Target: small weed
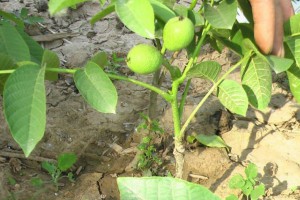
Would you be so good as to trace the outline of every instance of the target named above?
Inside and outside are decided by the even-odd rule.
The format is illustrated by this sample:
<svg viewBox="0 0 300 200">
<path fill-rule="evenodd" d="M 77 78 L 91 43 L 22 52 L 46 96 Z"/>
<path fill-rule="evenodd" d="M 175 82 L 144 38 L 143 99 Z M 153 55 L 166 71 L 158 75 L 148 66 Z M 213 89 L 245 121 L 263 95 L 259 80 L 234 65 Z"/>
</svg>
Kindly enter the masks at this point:
<svg viewBox="0 0 300 200">
<path fill-rule="evenodd" d="M 154 163 L 160 165 L 162 164 L 162 162 L 158 157 L 156 153 L 156 149 L 152 143 L 151 145 L 152 138 L 149 136 L 147 136 L 143 138 L 141 143 L 139 144 L 137 148 L 142 152 L 139 158 L 138 165 L 137 163 L 137 168 L 144 171 L 150 168 Z"/>
<path fill-rule="evenodd" d="M 229 182 L 229 187 L 232 189 L 240 189 L 245 197 L 246 195 L 247 200 L 250 198 L 252 200 L 256 200 L 263 196 L 265 192 L 265 187 L 263 183 L 258 184 L 257 177 L 258 173 L 256 164 L 251 163 L 246 167 L 245 172 L 246 178 L 244 178 L 241 174 L 237 174 L 232 177 Z M 238 200 L 239 198 L 235 195 L 232 194 L 225 199 L 227 200 Z"/>
<path fill-rule="evenodd" d="M 290 189 L 290 194 L 294 194 L 298 189 L 298 186 L 292 186 Z"/>
<path fill-rule="evenodd" d="M 9 22 L 13 22 L 18 26 L 24 28 L 26 24 L 27 25 L 31 25 L 35 24 L 39 22 L 43 22 L 45 20 L 42 18 L 37 16 L 33 16 L 29 14 L 29 10 L 25 8 L 22 8 L 21 11 L 17 12 L 10 13 L 0 10 L 0 21 Z"/>
<path fill-rule="evenodd" d="M 21 13 L 16 13 L 16 16 L 22 20 L 25 24 L 31 25 L 35 24 L 39 22 L 43 22 L 45 20 L 42 18 L 37 16 L 33 16 L 29 14 L 29 10 L 25 8 L 22 8 L 20 12 Z"/>
<path fill-rule="evenodd" d="M 137 168 L 145 172 L 149 170 L 154 164 L 161 165 L 162 163 L 161 158 L 160 160 L 158 156 L 156 153 L 156 149 L 153 143 L 153 137 L 151 133 L 157 134 L 155 133 L 163 134 L 164 132 L 159 123 L 157 120 L 152 120 L 146 115 L 142 113 L 140 113 L 140 115 L 142 119 L 142 121 L 137 128 L 138 133 L 142 130 L 148 131 L 148 135 L 142 138 L 141 142 L 138 146 L 137 148 L 141 151 L 137 165 Z"/>
<path fill-rule="evenodd" d="M 10 185 L 14 186 L 16 184 L 16 180 L 14 178 L 10 177 L 8 179 L 9 186 Z"/>
<path fill-rule="evenodd" d="M 149 132 L 160 133 L 158 134 L 163 134 L 164 132 L 163 128 L 162 128 L 157 120 L 151 120 L 149 116 L 145 115 L 144 113 L 140 113 L 140 117 L 142 118 L 142 121 L 137 128 L 137 130 L 138 132 L 142 130 L 148 130 Z"/>
<path fill-rule="evenodd" d="M 106 69 L 106 72 L 116 74 L 118 74 L 118 71 L 121 66 L 120 63 L 124 62 L 126 60 L 123 58 L 118 56 L 117 53 L 113 52 L 111 60 L 110 60 Z"/>
<path fill-rule="evenodd" d="M 43 186 L 44 182 L 41 178 L 37 177 L 33 177 L 30 181 L 31 185 L 36 188 L 41 188 Z"/>
<path fill-rule="evenodd" d="M 63 177 L 61 173 L 65 172 L 72 167 L 72 166 L 77 160 L 76 154 L 70 153 L 59 154 L 57 165 L 49 162 L 43 162 L 42 164 L 42 168 L 44 169 L 51 175 L 53 183 L 54 183 L 57 188 L 58 188 L 58 181 Z M 71 172 L 69 172 L 67 176 L 70 181 L 73 182 L 74 180 L 73 173 Z"/>
</svg>

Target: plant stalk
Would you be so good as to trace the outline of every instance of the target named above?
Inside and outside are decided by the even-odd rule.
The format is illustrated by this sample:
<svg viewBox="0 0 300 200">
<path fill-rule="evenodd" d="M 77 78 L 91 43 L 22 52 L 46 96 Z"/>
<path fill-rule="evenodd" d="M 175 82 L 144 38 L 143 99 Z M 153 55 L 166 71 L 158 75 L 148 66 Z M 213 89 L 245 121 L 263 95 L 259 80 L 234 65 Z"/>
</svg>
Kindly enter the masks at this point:
<svg viewBox="0 0 300 200">
<path fill-rule="evenodd" d="M 187 95 L 188 95 L 189 88 L 191 83 L 191 79 L 188 79 L 188 80 L 185 87 L 184 92 L 182 95 L 179 107 L 179 116 L 180 120 L 181 120 L 184 109 L 184 107 Z"/>
<path fill-rule="evenodd" d="M 174 85 L 173 83 L 172 92 L 172 99 L 173 101 L 171 103 L 173 119 L 174 131 L 175 139 L 179 140 L 183 140 L 182 139 L 180 136 L 180 129 L 181 125 L 180 121 L 178 105 L 177 95 L 178 93 L 178 89 L 179 85 L 178 84 Z"/>
<path fill-rule="evenodd" d="M 175 81 L 173 82 L 178 82 L 179 84 L 183 83 L 187 75 L 187 73 L 191 67 L 192 67 L 196 60 L 199 54 L 204 41 L 207 34 L 211 27 L 210 24 L 207 24 L 207 25 L 204 29 L 201 36 L 200 41 L 198 42 L 196 47 L 191 58 L 190 58 L 188 63 L 181 77 Z"/>
<path fill-rule="evenodd" d="M 149 103 L 148 114 L 149 118 L 152 120 L 156 118 L 158 113 L 157 112 L 157 99 L 158 93 L 154 92 L 155 91 L 150 91 L 149 99 Z M 160 80 L 164 75 L 162 74 L 165 72 L 162 72 L 161 68 L 155 72 L 152 81 L 152 85 L 158 88 L 160 88 L 160 87 L 162 83 Z M 167 49 L 163 48 L 159 39 L 155 39 L 156 48 L 160 50 L 161 50 L 161 54 L 164 55 L 166 50 Z"/>
<path fill-rule="evenodd" d="M 46 71 L 52 72 L 63 73 L 75 74 L 75 72 L 79 69 L 69 69 L 55 68 L 46 68 Z"/>
<path fill-rule="evenodd" d="M 174 131 L 174 152 L 173 150 L 174 157 L 176 161 L 176 177 L 181 179 L 183 175 L 184 157 L 185 148 L 183 143 L 184 135 L 180 130 L 181 125 L 181 121 L 180 119 L 181 115 L 178 106 L 178 102 L 177 97 L 179 85 L 184 82 L 188 72 L 195 62 L 200 52 L 202 45 L 207 34 L 210 29 L 210 25 L 206 23 L 206 25 L 202 33 L 200 40 L 199 40 L 191 58 L 190 58 L 188 63 L 185 69 L 180 78 L 177 79 L 173 82 L 172 87 L 172 99 L 171 103 L 173 119 Z"/>
<path fill-rule="evenodd" d="M 165 100 L 169 102 L 173 101 L 172 95 L 171 95 L 164 91 L 156 87 L 146 83 L 133 79 L 117 75 L 113 74 L 111 74 L 107 73 L 108 77 L 114 79 L 121 80 L 133 83 L 137 85 L 141 86 L 157 93 L 162 96 Z"/>
<path fill-rule="evenodd" d="M 108 77 L 112 78 L 113 79 L 121 80 L 133 83 L 148 89 L 155 92 L 163 97 L 166 101 L 171 102 L 172 100 L 172 96 L 166 92 L 156 87 L 146 83 L 133 79 L 117 75 L 113 74 L 106 73 Z M 46 68 L 46 71 L 50 72 L 67 73 L 73 74 L 78 70 L 76 69 L 71 69 L 53 68 Z M 0 74 L 10 74 L 14 72 L 15 70 L 16 69 L 12 69 L 10 70 L 0 70 Z"/>
<path fill-rule="evenodd" d="M 197 0 L 192 0 L 191 4 L 190 5 L 189 10 L 193 10 L 195 7 L 197 3 Z"/>
<path fill-rule="evenodd" d="M 13 69 L 11 70 L 0 70 L 0 74 L 10 74 L 14 72 L 16 70 Z"/>
<path fill-rule="evenodd" d="M 182 127 L 180 131 L 180 135 L 184 135 L 185 132 L 187 127 L 198 111 L 204 103 L 213 92 L 226 77 L 236 69 L 244 62 L 248 60 L 251 56 L 252 55 L 252 51 L 251 51 L 243 57 L 240 61 L 233 66 L 225 73 L 223 75 L 212 87 L 206 94 L 191 114 Z"/>
<path fill-rule="evenodd" d="M 178 105 L 177 97 L 179 84 L 178 83 L 174 84 L 173 82 L 172 89 L 172 94 L 173 100 L 171 103 L 172 113 L 173 117 L 174 133 L 175 137 L 174 138 L 174 143 L 175 147 L 173 153 L 174 157 L 176 161 L 176 177 L 178 178 L 182 178 L 183 174 L 184 154 L 185 149 L 183 143 L 183 137 L 181 137 L 180 132 L 180 127 L 181 125 L 179 112 Z"/>
<path fill-rule="evenodd" d="M 46 68 L 46 71 L 51 72 L 66 73 L 74 74 L 77 70 L 78 69 L 71 69 L 55 68 Z M 0 70 L 0 74 L 9 74 L 13 73 L 16 69 L 13 69 L 9 70 Z"/>
<path fill-rule="evenodd" d="M 149 103 L 148 114 L 150 119 L 155 119 L 157 115 L 157 99 L 158 93 L 157 93 L 153 91 L 150 92 Z M 152 85 L 158 88 L 160 87 L 159 81 L 161 72 L 161 68 L 154 73 L 154 75 L 152 81 Z"/>
</svg>

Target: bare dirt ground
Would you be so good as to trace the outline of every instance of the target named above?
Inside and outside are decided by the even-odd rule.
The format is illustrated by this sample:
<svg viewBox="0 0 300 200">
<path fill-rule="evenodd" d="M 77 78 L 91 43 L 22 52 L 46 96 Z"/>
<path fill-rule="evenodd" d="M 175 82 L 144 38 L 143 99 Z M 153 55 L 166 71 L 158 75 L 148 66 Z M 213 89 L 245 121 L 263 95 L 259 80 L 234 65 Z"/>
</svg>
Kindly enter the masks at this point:
<svg viewBox="0 0 300 200">
<path fill-rule="evenodd" d="M 90 108 L 79 95 L 70 76 L 62 74 L 57 82 L 47 82 L 47 126 L 44 138 L 39 144 L 29 159 L 21 158 L 22 154 L 21 150 L 11 137 L 2 113 L 0 118 L 0 200 L 9 199 L 28 200 L 26 199 L 65 200 L 78 199 L 82 200 L 111 199 L 120 199 L 116 183 L 116 176 L 141 176 L 142 172 L 132 169 L 131 163 L 137 151 L 136 147 L 141 137 L 135 130 L 140 121 L 139 112 L 148 113 L 149 91 L 126 82 L 114 81 L 118 91 L 119 100 L 116 114 L 101 114 Z M 273 96 L 269 108 L 262 112 L 250 108 L 246 117 L 233 116 L 224 110 L 216 98 L 212 96 L 199 112 L 187 131 L 189 135 L 194 132 L 210 134 L 219 133 L 232 149 L 230 155 L 223 149 L 209 148 L 198 145 L 189 146 L 185 156 L 184 179 L 204 185 L 223 198 L 235 191 L 229 190 L 228 181 L 232 175 L 243 172 L 247 163 L 252 162 L 258 166 L 259 172 L 259 180 L 265 184 L 267 189 L 265 199 L 300 199 L 299 187 L 300 183 L 300 132 L 299 123 L 300 117 L 299 106 L 291 96 L 288 90 L 285 75 L 274 75 Z M 97 3 L 91 2 L 84 4 L 75 11 L 69 11 L 67 16 L 60 18 L 50 18 L 47 12 L 43 11 L 42 7 L 36 7 L 33 1 L 25 0 L 21 3 L 16 0 L 0 1 L 0 8 L 6 11 L 16 11 L 25 6 L 33 13 L 45 18 L 44 27 L 30 28 L 30 35 L 41 35 L 48 34 L 52 31 L 71 34 L 72 36 L 40 43 L 45 47 L 54 51 L 60 56 L 62 66 L 67 68 L 80 67 L 96 52 L 100 50 L 110 53 L 115 52 L 123 56 L 133 46 L 138 43 L 151 42 L 137 36 L 129 31 L 112 15 L 97 23 L 93 29 L 86 21 L 101 9 Z M 169 172 L 174 175 L 174 160 L 172 154 L 172 150 L 166 151 L 172 137 L 172 119 L 171 110 L 167 103 L 158 98 L 158 119 L 165 132 L 165 136 L 157 139 L 158 156 L 162 158 L 163 164 L 153 171 L 155 175 L 165 175 Z M 41 164 L 35 158 L 54 159 L 62 152 L 75 152 L 79 159 L 72 170 L 75 174 L 75 182 L 71 183 L 66 178 L 61 180 L 58 191 L 53 185 L 48 174 L 41 169 Z M 210 86 L 206 81 L 196 79 L 192 83 L 183 118 L 186 119 L 188 115 L 196 106 Z M 206 45 L 198 60 L 217 60 L 225 71 L 231 64 L 236 62 L 236 57 L 226 49 L 221 55 Z M 131 73 L 125 65 L 118 69 L 118 73 L 122 73 L 143 81 L 151 82 L 152 76 L 137 76 Z M 30 181 L 34 177 L 40 177 L 45 183 L 41 188 L 34 187 Z M 186 53 L 181 53 L 174 62 L 182 67 L 186 61 Z M 170 78 L 168 77 L 162 89 L 170 89 Z M 239 80 L 239 71 L 230 76 L 234 79 Z"/>
</svg>

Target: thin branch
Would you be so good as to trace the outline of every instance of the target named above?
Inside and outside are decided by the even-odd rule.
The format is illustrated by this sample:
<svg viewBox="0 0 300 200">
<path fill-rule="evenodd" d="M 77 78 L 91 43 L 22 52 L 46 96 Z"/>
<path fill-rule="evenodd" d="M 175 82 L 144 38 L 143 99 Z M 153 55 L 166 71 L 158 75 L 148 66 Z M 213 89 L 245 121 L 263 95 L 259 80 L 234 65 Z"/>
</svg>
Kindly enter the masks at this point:
<svg viewBox="0 0 300 200">
<path fill-rule="evenodd" d="M 31 160 L 41 162 L 46 162 L 57 163 L 57 161 L 53 159 L 41 157 L 39 156 L 30 156 L 26 158 L 24 154 L 20 153 L 10 152 L 4 151 L 0 151 L 0 156 L 4 157 L 15 158 Z"/>
</svg>

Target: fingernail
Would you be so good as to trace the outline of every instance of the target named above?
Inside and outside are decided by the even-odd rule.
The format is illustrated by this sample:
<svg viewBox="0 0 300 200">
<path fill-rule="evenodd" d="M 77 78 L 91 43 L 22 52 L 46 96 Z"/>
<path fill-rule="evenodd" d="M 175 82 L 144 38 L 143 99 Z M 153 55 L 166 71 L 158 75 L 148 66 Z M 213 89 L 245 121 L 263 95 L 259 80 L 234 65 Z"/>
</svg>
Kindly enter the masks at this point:
<svg viewBox="0 0 300 200">
<path fill-rule="evenodd" d="M 282 45 L 277 49 L 272 51 L 272 54 L 277 56 L 280 57 L 284 57 L 285 51 L 284 50 L 284 46 Z"/>
</svg>

